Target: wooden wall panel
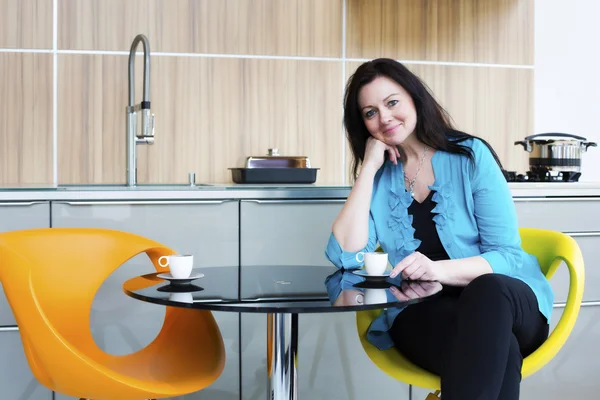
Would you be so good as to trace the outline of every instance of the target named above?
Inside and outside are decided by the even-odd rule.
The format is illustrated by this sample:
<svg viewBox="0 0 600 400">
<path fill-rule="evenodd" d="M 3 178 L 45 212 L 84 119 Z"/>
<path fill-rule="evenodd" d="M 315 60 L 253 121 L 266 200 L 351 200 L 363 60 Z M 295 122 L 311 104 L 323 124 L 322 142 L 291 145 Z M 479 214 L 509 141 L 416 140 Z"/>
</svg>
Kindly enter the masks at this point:
<svg viewBox="0 0 600 400">
<path fill-rule="evenodd" d="M 127 69 L 127 57 L 116 55 L 78 55 L 60 55 L 58 62 L 58 182 L 62 184 L 81 183 L 124 183 L 126 176 L 125 146 L 126 142 L 125 125 L 125 108 L 128 102 Z M 143 64 L 140 56 L 136 66 Z"/>
<path fill-rule="evenodd" d="M 283 154 L 308 155 L 319 171 L 319 184 L 343 184 L 350 155 L 342 133 L 343 66 L 347 59 L 385 57 L 415 61 L 408 66 L 422 75 L 454 117 L 459 127 L 491 140 L 508 168 L 523 172 L 527 169 L 526 154 L 514 148 L 511 142 L 532 133 L 532 68 L 484 68 L 466 65 L 447 66 L 443 63 L 533 64 L 533 0 L 129 0 L 56 0 L 58 15 L 58 54 L 32 54 L 27 49 L 52 49 L 53 0 L 0 0 L 0 59 L 0 95 L 4 165 L 2 182 L 48 182 L 56 172 L 60 183 L 125 183 L 125 108 L 127 101 L 127 56 L 101 54 L 105 51 L 127 51 L 136 33 L 148 35 L 152 52 L 152 100 L 156 121 L 156 145 L 139 147 L 139 181 L 149 183 L 187 182 L 187 172 L 196 172 L 198 182 L 230 183 L 229 167 L 242 166 L 246 156 L 265 154 L 267 147 L 278 147 Z M 136 102 L 141 101 L 141 59 L 136 62 Z M 52 130 L 53 83 L 57 89 L 57 131 Z M 53 166 L 53 139 L 57 141 L 57 172 L 44 169 Z M 53 82 L 52 57 L 58 57 L 57 82 Z M 342 37 L 344 1 L 346 5 L 346 41 Z M 304 57 L 327 58 L 331 60 L 300 59 Z M 26 150 L 37 156 L 28 160 Z M 197 52 L 215 55 L 196 57 Z M 348 63 L 348 74 L 356 64 Z M 347 43 L 344 59 L 342 43 Z"/>
<path fill-rule="evenodd" d="M 127 0 L 59 0 L 59 49 L 110 50 L 128 50 L 135 35 L 142 33 L 148 35 L 152 51 L 200 53 L 337 57 L 341 56 L 342 30 L 342 0 Z"/>
<path fill-rule="evenodd" d="M 0 184 L 45 184 L 52 183 L 53 171 L 52 105 L 52 56 L 47 54 L 5 53 L 0 53 L 0 113 Z"/>
<path fill-rule="evenodd" d="M 0 48 L 52 49 L 52 22 L 53 18 L 52 9 L 52 0 L 0 0 Z"/>
<path fill-rule="evenodd" d="M 152 60 L 151 90 L 152 109 L 156 116 L 155 144 L 138 146 L 138 179 L 140 183 L 186 183 L 190 172 L 195 172 L 198 182 L 224 183 L 232 181 L 229 167 L 243 166 L 246 156 L 265 154 L 268 148 L 277 146 L 282 154 L 309 156 L 314 166 L 320 168 L 318 183 L 341 182 L 341 111 L 339 107 L 339 96 L 341 92 L 340 65 L 335 62 L 282 60 L 190 58 L 182 57 L 157 57 Z M 98 55 L 60 55 L 59 132 L 59 183 L 123 183 L 125 178 L 125 107 L 127 100 L 126 56 Z M 141 66 L 136 77 L 136 103 L 141 99 Z M 139 58 L 136 67 L 142 64 Z"/>
<path fill-rule="evenodd" d="M 369 58 L 386 57 L 405 60 L 416 60 L 533 65 L 534 19 L 534 0 L 425 0 L 348 0 L 347 39 L 347 56 L 351 58 Z"/>
<path fill-rule="evenodd" d="M 491 144 L 497 153 L 505 169 L 522 173 L 528 170 L 528 155 L 522 148 L 513 145 L 514 141 L 520 140 L 533 133 L 533 69 L 498 68 L 492 67 L 470 67 L 420 64 L 422 65 L 406 65 L 409 69 L 419 76 L 427 85 L 440 104 L 445 108 L 452 118 L 456 128 L 483 138 Z M 347 71 L 350 76 L 361 63 L 348 63 Z M 348 152 L 347 167 L 349 171 L 352 158 Z"/>
</svg>

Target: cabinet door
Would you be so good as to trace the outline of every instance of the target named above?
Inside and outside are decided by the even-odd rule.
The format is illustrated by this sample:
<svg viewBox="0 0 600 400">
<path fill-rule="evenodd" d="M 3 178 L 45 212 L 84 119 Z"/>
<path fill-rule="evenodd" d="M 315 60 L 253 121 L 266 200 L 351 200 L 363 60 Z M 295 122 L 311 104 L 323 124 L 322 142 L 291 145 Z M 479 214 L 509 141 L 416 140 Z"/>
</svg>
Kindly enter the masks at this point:
<svg viewBox="0 0 600 400">
<path fill-rule="evenodd" d="M 581 308 L 576 324 L 570 336 L 561 350 L 549 363 L 536 373 L 522 381 L 521 388 L 521 399 L 530 399 L 561 400 L 568 399 L 590 399 L 598 397 L 598 360 L 600 356 L 600 347 L 597 340 L 600 336 L 600 306 L 590 305 Z M 552 317 L 552 329 L 556 324 L 562 314 L 563 308 L 555 308 Z"/>
<path fill-rule="evenodd" d="M 354 311 L 345 313 L 303 314 L 299 315 L 299 337 L 297 369 L 299 398 L 306 399 L 350 400 L 373 399 L 389 399 L 408 400 L 408 385 L 395 380 L 377 368 L 364 351 L 360 343 L 356 329 L 356 319 Z M 243 314 L 241 327 L 242 375 L 242 400 L 261 400 L 267 397 L 266 324 L 266 316 L 259 314 Z"/>
<path fill-rule="evenodd" d="M 50 227 L 50 209 L 49 202 L 26 202 L 4 203 L 0 202 L 0 232 L 6 232 L 16 230 L 40 228 L 46 228 Z M 0 287 L 0 326 L 15 326 L 16 324 L 13 314 L 9 306 L 1 286 Z"/>
<path fill-rule="evenodd" d="M 53 227 L 91 227 L 117 229 L 142 235 L 172 248 L 181 253 L 193 254 L 195 267 L 238 267 L 239 242 L 238 203 L 225 201 L 205 201 L 199 202 L 84 202 L 54 203 L 52 209 Z M 144 254 L 133 258 L 115 271 L 104 283 L 95 297 L 91 315 L 91 325 L 93 337 L 101 348 L 111 354 L 127 354 L 143 348 L 153 340 L 161 329 L 165 311 L 164 307 L 142 302 L 126 296 L 122 291 L 122 285 L 125 280 L 155 270 Z M 239 396 L 239 318 L 237 313 L 215 313 L 214 315 L 221 330 L 225 344 L 227 357 L 224 371 L 215 383 L 203 391 L 183 398 L 187 399 L 211 399 L 228 400 Z M 238 296 L 238 279 L 233 275 L 229 296 Z"/>
<path fill-rule="evenodd" d="M 600 230 L 600 198 L 514 198 L 519 221 L 519 226 L 524 227 L 546 229 L 564 232 L 592 232 Z"/>
<path fill-rule="evenodd" d="M 257 265 L 331 265 L 324 254 L 333 223 L 343 206 L 346 200 L 254 200 L 242 201 L 240 217 L 241 223 L 241 267 Z"/>
<path fill-rule="evenodd" d="M 52 392 L 43 386 L 39 384 L 31 372 L 24 352 L 18 329 L 11 330 L 4 328 L 0 333 L 0 361 L 0 386 L 3 399 L 28 400 L 52 400 Z"/>
</svg>

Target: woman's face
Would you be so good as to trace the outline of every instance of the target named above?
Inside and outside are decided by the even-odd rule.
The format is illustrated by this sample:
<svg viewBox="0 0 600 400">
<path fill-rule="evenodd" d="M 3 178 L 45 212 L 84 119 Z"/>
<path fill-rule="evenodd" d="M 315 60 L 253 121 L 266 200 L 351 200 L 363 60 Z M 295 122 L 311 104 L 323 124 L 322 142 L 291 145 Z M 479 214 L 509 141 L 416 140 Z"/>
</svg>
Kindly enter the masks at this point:
<svg viewBox="0 0 600 400">
<path fill-rule="evenodd" d="M 358 102 L 364 122 L 371 135 L 377 139 L 389 145 L 401 145 L 414 131 L 417 120 L 416 112 L 413 100 L 409 94 L 404 88 L 394 81 L 386 77 L 377 77 L 371 82 L 360 89 Z"/>
</svg>

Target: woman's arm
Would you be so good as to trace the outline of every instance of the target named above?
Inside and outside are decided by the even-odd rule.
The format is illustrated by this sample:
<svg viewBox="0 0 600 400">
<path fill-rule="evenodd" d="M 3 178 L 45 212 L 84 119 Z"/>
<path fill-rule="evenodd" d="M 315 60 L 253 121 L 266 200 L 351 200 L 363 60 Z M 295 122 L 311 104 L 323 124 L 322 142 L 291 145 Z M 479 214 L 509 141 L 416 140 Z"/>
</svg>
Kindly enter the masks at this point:
<svg viewBox="0 0 600 400">
<path fill-rule="evenodd" d="M 360 173 L 340 213 L 334 222 L 332 231 L 341 248 L 349 252 L 355 252 L 359 251 L 365 247 L 369 238 L 369 219 L 370 207 L 374 178 L 377 170 L 367 166 L 361 169 Z"/>
<path fill-rule="evenodd" d="M 358 177 L 340 213 L 334 222 L 326 252 L 327 258 L 339 267 L 352 268 L 357 267 L 361 264 L 355 259 L 356 251 L 374 251 L 377 241 L 377 237 L 373 220 L 370 215 L 371 201 L 375 176 L 383 164 L 385 152 L 387 149 L 389 159 L 395 164 L 399 155 L 397 149 L 389 146 L 373 138 L 368 138 L 365 152 L 365 158 Z"/>
<path fill-rule="evenodd" d="M 455 286 L 466 286 L 478 276 L 494 272 L 493 271 L 489 263 L 481 256 L 475 256 L 461 259 L 447 260 L 441 260 L 437 262 L 442 272 L 442 279 L 439 283 Z"/>
</svg>

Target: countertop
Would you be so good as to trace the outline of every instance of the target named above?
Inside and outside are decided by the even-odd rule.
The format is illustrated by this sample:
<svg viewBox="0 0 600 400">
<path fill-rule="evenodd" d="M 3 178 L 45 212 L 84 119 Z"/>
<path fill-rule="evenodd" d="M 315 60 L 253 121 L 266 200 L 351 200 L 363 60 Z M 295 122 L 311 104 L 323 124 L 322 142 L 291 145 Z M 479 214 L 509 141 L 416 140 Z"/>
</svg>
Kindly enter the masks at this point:
<svg viewBox="0 0 600 400">
<path fill-rule="evenodd" d="M 290 185 L 284 184 L 270 185 L 220 184 L 195 186 L 172 184 L 157 184 L 132 187 L 113 185 L 62 186 L 44 185 L 17 185 L 0 187 L 0 202 L 35 201 L 101 201 L 105 200 L 114 201 L 120 200 L 127 201 L 159 201 L 227 200 L 250 199 L 346 199 L 352 188 L 348 186 L 304 185 Z M 580 182 L 576 183 L 508 183 L 513 197 L 517 198 L 540 197 L 596 197 L 600 199 L 600 182 Z"/>
</svg>

